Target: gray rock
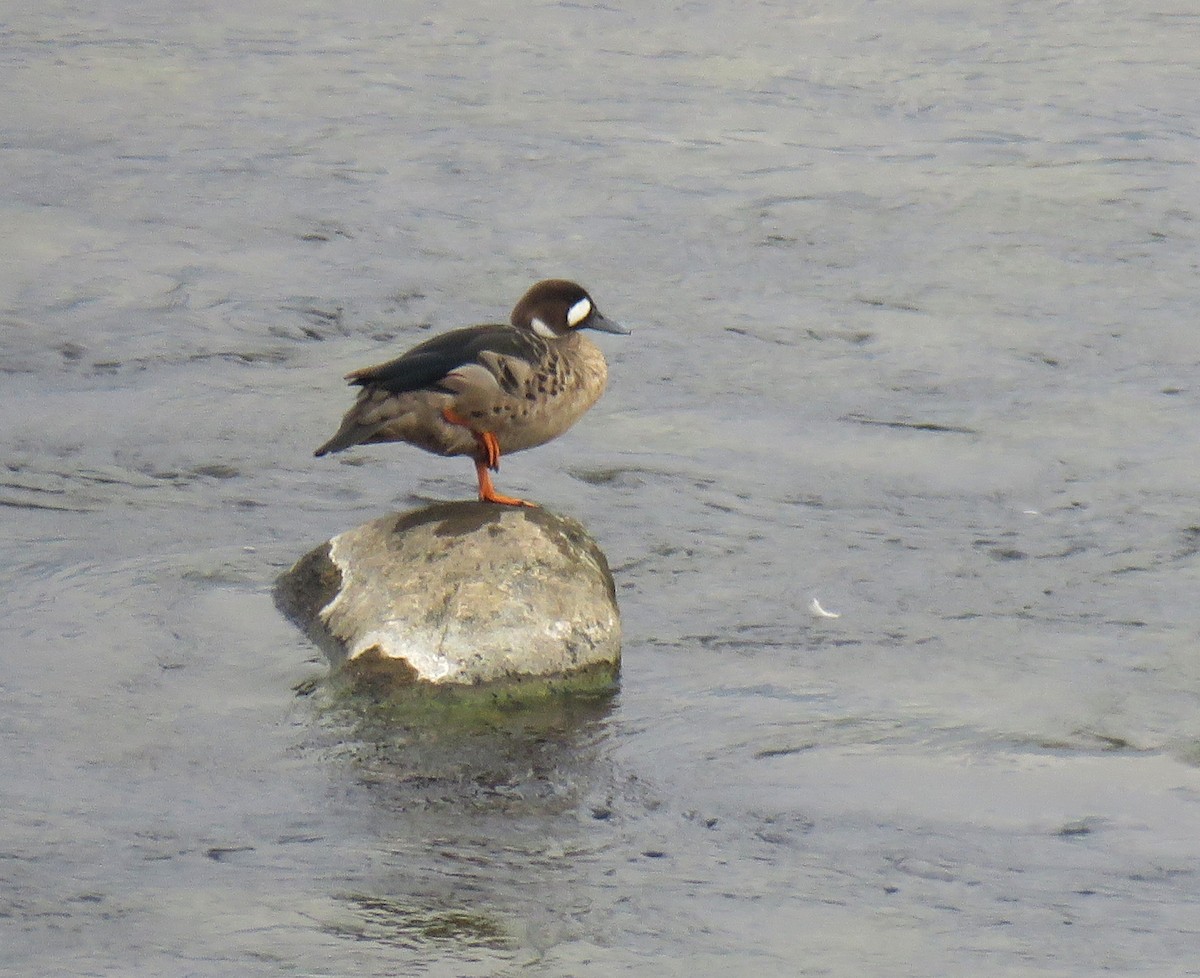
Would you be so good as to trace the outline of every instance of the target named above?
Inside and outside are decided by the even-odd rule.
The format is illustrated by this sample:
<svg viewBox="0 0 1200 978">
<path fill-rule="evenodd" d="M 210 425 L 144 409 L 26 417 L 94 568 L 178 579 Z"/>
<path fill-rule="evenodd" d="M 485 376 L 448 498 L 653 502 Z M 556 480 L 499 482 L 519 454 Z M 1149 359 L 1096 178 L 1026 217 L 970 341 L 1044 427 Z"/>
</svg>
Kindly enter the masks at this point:
<svg viewBox="0 0 1200 978">
<path fill-rule="evenodd" d="M 322 645 L 333 662 L 356 677 L 395 684 L 470 685 L 500 681 L 574 679 L 584 686 L 612 682 L 620 664 L 620 622 L 612 577 L 604 554 L 578 522 L 538 509 L 467 502 L 437 504 L 421 510 L 383 517 L 341 534 L 306 555 L 279 579 L 278 604 Z"/>
</svg>

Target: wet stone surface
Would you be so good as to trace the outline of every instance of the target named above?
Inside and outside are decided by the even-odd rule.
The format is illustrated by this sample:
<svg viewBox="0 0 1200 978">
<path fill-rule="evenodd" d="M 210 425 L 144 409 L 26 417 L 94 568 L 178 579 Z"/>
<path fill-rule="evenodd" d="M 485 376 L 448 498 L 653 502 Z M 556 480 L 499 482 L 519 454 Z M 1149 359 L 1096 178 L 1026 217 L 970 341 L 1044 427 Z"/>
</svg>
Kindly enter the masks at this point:
<svg viewBox="0 0 1200 978">
<path fill-rule="evenodd" d="M 374 683 L 464 685 L 539 678 L 559 681 L 579 676 L 615 678 L 620 662 L 620 622 L 612 577 L 605 556 L 580 523 L 541 509 L 466 502 L 441 504 L 380 518 L 342 533 L 304 557 L 280 579 L 276 594 L 280 605 L 329 651 L 333 664 Z"/>
</svg>

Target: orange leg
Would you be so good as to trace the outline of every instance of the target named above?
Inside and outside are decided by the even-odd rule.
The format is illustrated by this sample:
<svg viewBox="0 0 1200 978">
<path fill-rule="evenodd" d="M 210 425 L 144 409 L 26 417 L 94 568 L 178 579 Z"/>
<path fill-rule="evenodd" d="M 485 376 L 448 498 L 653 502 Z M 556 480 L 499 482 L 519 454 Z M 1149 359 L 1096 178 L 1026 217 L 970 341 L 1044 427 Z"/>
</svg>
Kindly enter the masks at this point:
<svg viewBox="0 0 1200 978">
<path fill-rule="evenodd" d="M 498 441 L 492 432 L 485 431 L 475 433 L 477 442 L 483 450 L 488 468 L 495 472 L 499 470 L 500 450 Z"/>
<path fill-rule="evenodd" d="M 536 508 L 537 504 L 517 498 L 498 494 L 495 490 L 491 478 L 488 465 L 480 460 L 475 460 L 479 489 L 479 497 L 481 501 L 514 506 L 521 506 Z"/>
<path fill-rule="evenodd" d="M 471 427 L 467 420 L 456 413 L 448 406 L 441 411 L 446 422 L 467 428 L 472 434 L 479 448 L 479 455 L 475 458 L 480 500 L 505 505 L 536 507 L 536 504 L 518 498 L 501 495 L 495 491 L 489 470 L 498 471 L 500 458 L 500 448 L 494 433 L 487 431 L 477 431 Z"/>
</svg>

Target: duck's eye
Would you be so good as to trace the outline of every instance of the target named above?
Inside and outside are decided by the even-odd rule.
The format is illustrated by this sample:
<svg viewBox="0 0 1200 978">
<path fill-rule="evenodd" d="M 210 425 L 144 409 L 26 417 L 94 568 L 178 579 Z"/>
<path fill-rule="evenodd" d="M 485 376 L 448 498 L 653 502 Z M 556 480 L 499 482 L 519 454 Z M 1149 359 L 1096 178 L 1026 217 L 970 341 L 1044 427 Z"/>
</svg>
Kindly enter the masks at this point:
<svg viewBox="0 0 1200 978">
<path fill-rule="evenodd" d="M 567 323 L 572 328 L 576 327 L 588 317 L 592 311 L 592 303 L 589 298 L 584 297 L 571 306 L 567 313 Z"/>
<path fill-rule="evenodd" d="M 533 317 L 531 321 L 531 325 L 534 332 L 541 337 L 553 339 L 557 334 L 541 319 L 537 317 Z"/>
</svg>

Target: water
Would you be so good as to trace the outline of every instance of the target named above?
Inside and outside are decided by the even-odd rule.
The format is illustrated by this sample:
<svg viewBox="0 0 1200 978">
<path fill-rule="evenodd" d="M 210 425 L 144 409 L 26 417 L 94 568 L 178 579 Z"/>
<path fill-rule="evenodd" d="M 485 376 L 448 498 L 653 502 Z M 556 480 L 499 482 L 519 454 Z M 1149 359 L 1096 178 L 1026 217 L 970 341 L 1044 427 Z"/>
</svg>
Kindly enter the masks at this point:
<svg viewBox="0 0 1200 978">
<path fill-rule="evenodd" d="M 1200 862 L 1197 367 L 1196 15 L 1189 5 L 749 4 L 612 5 L 110 3 L 7 11 L 0 78 L 2 612 L 0 974 L 389 975 L 1177 975 L 1196 973 Z M 601 338 L 611 362 L 611 392 L 569 437 L 506 461 L 497 486 L 583 520 L 607 552 L 618 580 L 626 637 L 622 688 L 613 699 L 439 740 L 331 695 L 318 654 L 271 604 L 274 576 L 328 535 L 386 511 L 473 492 L 470 465 L 392 446 L 312 460 L 350 398 L 337 378 L 440 329 L 501 316 L 533 279 L 575 276 L 633 336 Z"/>
</svg>

